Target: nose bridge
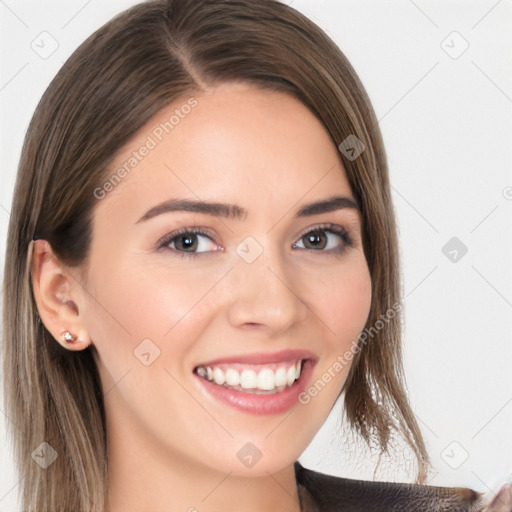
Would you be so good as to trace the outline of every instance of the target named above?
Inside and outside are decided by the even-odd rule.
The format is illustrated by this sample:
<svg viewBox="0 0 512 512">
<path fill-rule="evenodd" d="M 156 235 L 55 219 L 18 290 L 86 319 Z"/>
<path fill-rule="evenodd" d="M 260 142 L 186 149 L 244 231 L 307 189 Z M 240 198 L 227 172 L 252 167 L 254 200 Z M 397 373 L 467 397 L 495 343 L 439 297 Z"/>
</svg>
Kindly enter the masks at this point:
<svg viewBox="0 0 512 512">
<path fill-rule="evenodd" d="M 297 281 L 293 279 L 293 274 L 287 268 L 284 256 L 277 246 L 271 246 L 269 237 L 260 237 L 257 241 L 255 237 L 248 236 L 238 246 L 236 250 L 238 259 L 231 277 L 234 281 L 233 290 L 229 308 L 229 318 L 231 323 L 236 326 L 247 324 L 259 324 L 275 331 L 284 331 L 294 323 L 304 320 L 307 308 L 300 296 L 300 290 L 296 290 Z"/>
</svg>

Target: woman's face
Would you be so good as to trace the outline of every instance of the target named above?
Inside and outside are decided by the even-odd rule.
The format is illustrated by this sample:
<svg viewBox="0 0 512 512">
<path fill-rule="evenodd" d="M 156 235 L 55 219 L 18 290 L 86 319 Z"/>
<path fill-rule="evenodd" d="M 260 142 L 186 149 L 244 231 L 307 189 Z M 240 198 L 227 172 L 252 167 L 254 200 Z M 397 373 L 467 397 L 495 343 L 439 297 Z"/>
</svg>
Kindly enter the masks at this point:
<svg viewBox="0 0 512 512">
<path fill-rule="evenodd" d="M 360 213 L 349 201 L 354 200 L 335 146 L 321 124 L 307 108 L 290 96 L 241 84 L 226 84 L 211 91 L 175 102 L 152 119 L 116 157 L 110 171 L 124 178 L 115 186 L 105 185 L 94 213 L 92 246 L 81 315 L 98 353 L 97 362 L 103 384 L 111 453 L 125 449 L 167 463 L 201 466 L 232 474 L 257 476 L 280 470 L 297 459 L 324 422 L 339 395 L 351 365 L 346 355 L 366 323 L 371 301 L 371 281 L 362 246 Z M 295 383 L 295 366 L 301 359 L 303 372 Z M 202 203 L 229 205 L 205 208 Z M 337 197 L 344 198 L 326 205 L 322 203 Z M 151 210 L 167 201 L 167 207 Z"/>
</svg>

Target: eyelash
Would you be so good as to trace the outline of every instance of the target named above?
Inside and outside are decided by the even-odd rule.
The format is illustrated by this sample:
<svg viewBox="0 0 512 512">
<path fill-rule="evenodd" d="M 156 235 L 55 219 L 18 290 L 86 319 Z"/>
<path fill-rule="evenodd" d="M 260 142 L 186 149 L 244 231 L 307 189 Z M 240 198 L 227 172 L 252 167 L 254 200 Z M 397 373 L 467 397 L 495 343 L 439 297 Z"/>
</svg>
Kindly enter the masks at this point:
<svg viewBox="0 0 512 512">
<path fill-rule="evenodd" d="M 304 250 L 327 253 L 327 254 L 334 253 L 339 256 L 354 245 L 353 241 L 349 233 L 344 227 L 330 223 L 325 223 L 316 226 L 307 230 L 299 236 L 299 240 L 312 233 L 321 232 L 328 232 L 339 236 L 343 242 L 343 246 L 340 248 L 327 250 L 323 249 L 318 250 L 314 249 L 298 249 Z M 176 256 L 184 258 L 192 258 L 204 253 L 181 251 L 167 247 L 172 242 L 181 235 L 186 234 L 194 234 L 206 236 L 216 243 L 208 230 L 200 227 L 195 227 L 191 228 L 183 228 L 173 232 L 163 237 L 154 247 L 158 250 L 168 250 L 176 253 Z"/>
</svg>

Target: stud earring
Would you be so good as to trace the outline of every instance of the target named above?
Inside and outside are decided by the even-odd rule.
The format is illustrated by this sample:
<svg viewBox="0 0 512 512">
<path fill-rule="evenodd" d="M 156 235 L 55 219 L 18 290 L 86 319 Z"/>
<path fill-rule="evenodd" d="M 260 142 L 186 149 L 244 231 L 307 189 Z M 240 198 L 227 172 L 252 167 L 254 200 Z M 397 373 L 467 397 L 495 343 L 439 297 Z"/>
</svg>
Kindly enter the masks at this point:
<svg viewBox="0 0 512 512">
<path fill-rule="evenodd" d="M 64 341 L 68 343 L 72 343 L 76 340 L 76 336 L 74 336 L 71 332 L 67 331 L 66 330 L 63 334 Z"/>
</svg>

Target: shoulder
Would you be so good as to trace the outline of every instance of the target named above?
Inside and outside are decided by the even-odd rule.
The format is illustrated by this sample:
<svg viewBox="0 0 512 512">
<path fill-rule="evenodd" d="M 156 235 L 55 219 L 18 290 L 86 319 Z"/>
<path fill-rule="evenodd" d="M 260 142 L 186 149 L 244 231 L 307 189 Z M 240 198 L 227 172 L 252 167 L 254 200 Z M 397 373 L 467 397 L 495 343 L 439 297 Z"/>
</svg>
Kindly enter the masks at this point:
<svg viewBox="0 0 512 512">
<path fill-rule="evenodd" d="M 439 487 L 425 485 L 400 483 L 366 481 L 336 477 L 311 470 L 304 467 L 297 461 L 295 467 L 296 478 L 298 485 L 303 487 L 301 499 L 308 502 L 308 508 L 315 512 L 341 511 L 359 512 L 357 511 L 374 512 L 383 511 L 390 512 L 395 511 L 476 512 L 482 510 L 481 495 L 472 489 Z"/>
</svg>

